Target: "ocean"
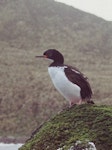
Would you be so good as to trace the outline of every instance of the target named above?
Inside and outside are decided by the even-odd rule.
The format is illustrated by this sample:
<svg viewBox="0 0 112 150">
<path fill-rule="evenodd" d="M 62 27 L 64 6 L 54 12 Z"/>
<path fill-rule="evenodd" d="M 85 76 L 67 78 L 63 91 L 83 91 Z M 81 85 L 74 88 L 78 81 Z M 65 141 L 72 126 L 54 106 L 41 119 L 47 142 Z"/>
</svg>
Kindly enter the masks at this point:
<svg viewBox="0 0 112 150">
<path fill-rule="evenodd" d="M 15 144 L 11 143 L 11 144 L 0 143 L 0 150 L 18 150 L 18 148 L 19 148 L 24 144 L 22 144 L 18 143 L 20 144 Z"/>
</svg>

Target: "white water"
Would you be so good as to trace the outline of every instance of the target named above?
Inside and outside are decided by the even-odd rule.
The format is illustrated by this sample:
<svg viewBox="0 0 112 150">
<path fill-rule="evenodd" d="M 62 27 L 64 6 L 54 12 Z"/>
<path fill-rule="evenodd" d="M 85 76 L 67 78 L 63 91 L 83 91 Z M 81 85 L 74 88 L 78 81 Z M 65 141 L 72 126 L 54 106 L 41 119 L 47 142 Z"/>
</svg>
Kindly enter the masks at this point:
<svg viewBox="0 0 112 150">
<path fill-rule="evenodd" d="M 24 144 L 15 144 L 11 143 L 11 144 L 0 143 L 0 150 L 18 150 L 18 148 L 19 148 Z"/>
</svg>

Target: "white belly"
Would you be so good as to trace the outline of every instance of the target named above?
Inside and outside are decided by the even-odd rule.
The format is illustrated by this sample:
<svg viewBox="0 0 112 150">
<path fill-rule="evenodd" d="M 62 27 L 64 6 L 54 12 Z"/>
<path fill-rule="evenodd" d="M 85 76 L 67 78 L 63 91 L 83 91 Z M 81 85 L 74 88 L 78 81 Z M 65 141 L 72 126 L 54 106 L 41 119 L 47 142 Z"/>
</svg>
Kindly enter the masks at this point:
<svg viewBox="0 0 112 150">
<path fill-rule="evenodd" d="M 69 81 L 64 72 L 64 67 L 49 67 L 48 70 L 49 73 L 54 85 L 56 88 L 65 98 L 66 99 L 70 101 L 75 101 L 76 99 L 76 101 L 81 99 L 80 92 L 80 87 L 75 84 L 73 84 L 73 83 Z"/>
</svg>

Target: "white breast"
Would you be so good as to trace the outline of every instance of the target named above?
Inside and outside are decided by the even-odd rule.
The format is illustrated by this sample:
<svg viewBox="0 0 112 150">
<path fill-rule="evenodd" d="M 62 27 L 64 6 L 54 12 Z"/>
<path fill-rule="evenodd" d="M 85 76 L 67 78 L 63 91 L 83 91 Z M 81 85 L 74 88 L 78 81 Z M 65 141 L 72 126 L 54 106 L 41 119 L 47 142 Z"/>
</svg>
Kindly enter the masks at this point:
<svg viewBox="0 0 112 150">
<path fill-rule="evenodd" d="M 70 101 L 74 101 L 80 99 L 81 99 L 80 92 L 80 87 L 75 84 L 73 84 L 73 83 L 69 81 L 64 72 L 64 68 L 67 66 L 63 67 L 56 67 L 52 66 L 54 67 L 49 67 L 48 70 L 49 73 L 54 85 L 59 92 L 68 100 Z"/>
</svg>

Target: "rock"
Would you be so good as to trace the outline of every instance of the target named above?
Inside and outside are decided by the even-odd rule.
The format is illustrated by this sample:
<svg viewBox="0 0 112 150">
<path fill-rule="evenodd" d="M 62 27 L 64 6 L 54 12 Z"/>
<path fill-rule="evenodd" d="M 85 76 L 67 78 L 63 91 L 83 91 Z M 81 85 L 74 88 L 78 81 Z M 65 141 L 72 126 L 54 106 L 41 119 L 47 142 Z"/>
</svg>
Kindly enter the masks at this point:
<svg viewBox="0 0 112 150">
<path fill-rule="evenodd" d="M 84 143 L 80 141 L 75 141 L 77 142 L 73 145 L 75 146 L 69 146 L 71 147 L 67 150 L 97 150 L 94 143 L 92 142 L 87 142 L 87 141 Z M 59 150 L 64 150 L 65 148 L 65 146 L 61 148 L 56 149 Z"/>
<path fill-rule="evenodd" d="M 19 149 L 22 150 L 104 150 L 108 149 L 108 150 L 112 149 L 112 106 L 99 106 L 88 104 L 84 104 L 79 106 L 76 105 L 71 108 L 66 109 L 59 113 L 54 117 L 51 118 L 51 119 L 35 130 L 30 139 L 26 141 L 26 143 Z"/>
</svg>

